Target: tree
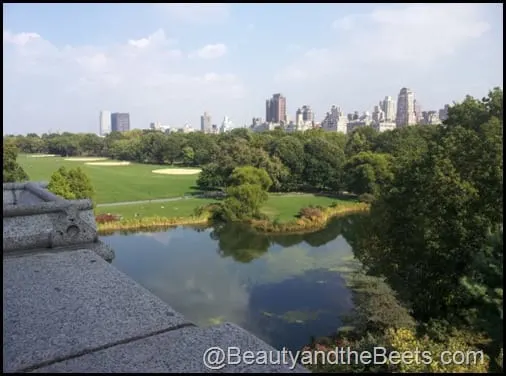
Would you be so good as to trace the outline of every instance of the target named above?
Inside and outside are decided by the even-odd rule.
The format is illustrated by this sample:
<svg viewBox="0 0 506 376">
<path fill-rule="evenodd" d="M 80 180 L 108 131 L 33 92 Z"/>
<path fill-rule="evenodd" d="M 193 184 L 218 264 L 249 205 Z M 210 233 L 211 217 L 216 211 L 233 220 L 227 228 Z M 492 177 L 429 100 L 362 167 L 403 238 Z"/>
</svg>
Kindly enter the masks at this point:
<svg viewBox="0 0 506 376">
<path fill-rule="evenodd" d="M 79 167 L 72 169 L 67 169 L 62 166 L 52 174 L 48 187 L 51 192 L 66 199 L 93 199 L 94 195 L 94 190 L 90 180 L 83 170 Z"/>
<path fill-rule="evenodd" d="M 495 91 L 489 100 L 478 101 L 470 97 L 450 109 L 451 116 L 446 126 L 440 127 L 427 143 L 427 151 L 407 159 L 397 170 L 389 190 L 383 192 L 372 207 L 367 230 L 356 242 L 355 253 L 372 274 L 383 274 L 402 299 L 411 305 L 415 318 L 424 322 L 436 321 L 457 327 L 470 327 L 474 333 L 502 333 L 502 270 L 499 266 L 502 262 L 502 234 L 503 212 L 503 148 L 501 115 L 496 105 L 491 105 L 501 94 Z M 502 336 L 496 340 L 495 350 L 502 348 Z M 486 328 L 485 321 L 494 326 Z"/>
<path fill-rule="evenodd" d="M 339 190 L 342 186 L 342 171 L 344 163 L 344 154 L 343 150 L 323 139 L 319 138 L 314 138 L 308 140 L 304 146 L 305 167 L 304 172 L 306 182 L 314 188 L 322 190 Z"/>
<path fill-rule="evenodd" d="M 197 181 L 197 185 L 201 190 L 205 190 L 218 189 L 224 187 L 225 181 L 222 176 L 221 169 L 219 165 L 215 163 L 211 163 L 205 166 L 204 166 L 198 177 Z"/>
<path fill-rule="evenodd" d="M 254 167 L 249 166 L 235 168 L 228 181 L 227 196 L 221 206 L 219 215 L 229 221 L 246 220 L 260 216 L 260 210 L 261 206 L 268 198 L 267 191 L 273 183 L 266 171 Z"/>
<path fill-rule="evenodd" d="M 369 193 L 375 196 L 379 195 L 381 189 L 387 187 L 391 182 L 393 178 L 390 155 L 370 152 L 362 152 L 350 158 L 344 168 L 345 179 L 348 190 L 357 194 Z"/>
<path fill-rule="evenodd" d="M 3 183 L 12 182 L 19 182 L 24 181 L 29 179 L 28 176 L 21 166 L 17 163 L 17 149 L 13 143 L 3 141 Z"/>
</svg>

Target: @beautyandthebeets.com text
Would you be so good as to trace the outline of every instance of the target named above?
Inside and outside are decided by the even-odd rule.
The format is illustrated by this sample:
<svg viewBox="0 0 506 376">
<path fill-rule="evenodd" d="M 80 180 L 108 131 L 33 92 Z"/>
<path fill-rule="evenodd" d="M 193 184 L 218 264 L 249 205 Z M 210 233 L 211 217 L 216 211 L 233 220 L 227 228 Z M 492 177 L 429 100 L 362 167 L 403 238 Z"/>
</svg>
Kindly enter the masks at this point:
<svg viewBox="0 0 506 376">
<path fill-rule="evenodd" d="M 213 370 L 218 370 L 230 365 L 284 365 L 294 370 L 298 363 L 303 366 L 326 365 L 357 365 L 361 364 L 366 365 L 403 364 L 423 364 L 428 365 L 435 361 L 439 362 L 444 365 L 454 364 L 461 365 L 482 364 L 485 359 L 484 351 L 444 351 L 434 357 L 429 351 L 422 351 L 418 349 L 411 351 L 389 351 L 384 347 L 374 347 L 373 351 L 357 351 L 347 347 L 337 347 L 333 350 L 327 351 L 299 351 L 293 352 L 284 348 L 280 351 L 243 351 L 238 347 L 231 347 L 223 348 L 215 346 L 207 349 L 203 355 L 203 362 L 206 368 Z"/>
</svg>

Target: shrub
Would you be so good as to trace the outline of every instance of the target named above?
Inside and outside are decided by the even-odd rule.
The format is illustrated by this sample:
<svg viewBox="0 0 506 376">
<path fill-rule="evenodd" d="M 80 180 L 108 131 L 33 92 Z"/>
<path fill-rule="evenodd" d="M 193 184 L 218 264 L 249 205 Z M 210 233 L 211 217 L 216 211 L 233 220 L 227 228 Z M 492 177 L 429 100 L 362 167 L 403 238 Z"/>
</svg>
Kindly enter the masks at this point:
<svg viewBox="0 0 506 376">
<path fill-rule="evenodd" d="M 368 204 L 372 203 L 375 199 L 374 195 L 373 195 L 369 193 L 363 193 L 365 194 L 361 194 L 358 198 L 359 202 L 368 203 Z"/>
<path fill-rule="evenodd" d="M 307 208 L 302 208 L 299 212 L 298 217 L 301 218 L 314 219 L 322 217 L 323 214 L 321 209 L 317 207 L 305 207 Z"/>
</svg>

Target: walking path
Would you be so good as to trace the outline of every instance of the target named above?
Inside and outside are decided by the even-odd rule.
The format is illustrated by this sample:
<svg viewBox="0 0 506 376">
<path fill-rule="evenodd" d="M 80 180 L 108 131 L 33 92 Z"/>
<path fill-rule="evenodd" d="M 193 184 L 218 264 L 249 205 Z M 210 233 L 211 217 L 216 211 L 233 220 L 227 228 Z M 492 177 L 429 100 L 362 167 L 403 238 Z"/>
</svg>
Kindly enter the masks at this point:
<svg viewBox="0 0 506 376">
<path fill-rule="evenodd" d="M 177 201 L 189 199 L 196 199 L 207 198 L 203 195 L 196 195 L 192 196 L 184 196 L 168 198 L 154 199 L 148 200 L 128 201 L 112 203 L 107 203 L 97 204 L 96 207 L 111 207 L 129 205 L 143 204 L 154 203 L 159 203 Z M 274 194 L 270 197 L 298 197 L 302 196 L 311 195 L 310 193 L 289 193 L 285 194 Z"/>
<path fill-rule="evenodd" d="M 203 198 L 203 196 L 183 196 L 181 197 L 177 197 L 158 199 L 147 200 L 133 201 L 118 202 L 114 203 L 108 203 L 98 204 L 95 206 L 100 207 L 110 207 L 128 205 L 142 204 L 153 203 L 160 203 L 167 202 L 184 200 L 186 199 Z"/>
</svg>

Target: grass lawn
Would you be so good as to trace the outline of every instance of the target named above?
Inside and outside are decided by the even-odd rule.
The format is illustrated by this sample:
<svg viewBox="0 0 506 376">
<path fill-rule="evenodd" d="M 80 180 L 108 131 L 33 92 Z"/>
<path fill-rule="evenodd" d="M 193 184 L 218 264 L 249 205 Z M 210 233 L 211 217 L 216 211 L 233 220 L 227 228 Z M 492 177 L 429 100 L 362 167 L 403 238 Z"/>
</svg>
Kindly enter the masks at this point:
<svg viewBox="0 0 506 376">
<path fill-rule="evenodd" d="M 188 217 L 193 215 L 195 209 L 200 206 L 218 201 L 211 199 L 205 199 L 193 198 L 183 200 L 155 203 L 125 205 L 108 207 L 100 207 L 96 209 L 96 213 L 108 213 L 121 215 L 125 218 L 135 218 L 136 213 L 140 217 Z M 336 199 L 308 194 L 301 195 L 292 195 L 282 196 L 276 195 L 270 196 L 268 201 L 261 210 L 273 219 L 277 218 L 279 221 L 286 222 L 294 219 L 301 208 L 311 205 L 320 205 L 325 207 L 329 206 L 333 203 L 338 202 L 349 205 L 351 201 L 344 201 Z"/>
<path fill-rule="evenodd" d="M 164 217 L 168 218 L 181 217 L 189 217 L 193 215 L 196 208 L 216 201 L 217 200 L 209 199 L 192 198 L 181 200 L 155 203 L 137 204 L 125 205 L 106 207 L 100 207 L 96 208 L 96 214 L 108 213 L 120 215 L 126 219 L 136 218 L 135 214 L 138 214 L 137 218 L 148 217 Z"/>
<path fill-rule="evenodd" d="M 288 222 L 296 218 L 296 216 L 301 209 L 310 205 L 327 207 L 334 203 L 341 203 L 344 205 L 350 205 L 352 201 L 346 201 L 324 196 L 317 196 L 312 194 L 290 195 L 289 194 L 285 196 L 281 195 L 272 195 L 262 209 L 263 213 L 269 216 L 272 220 L 276 219 L 281 222 Z"/>
<path fill-rule="evenodd" d="M 104 203 L 145 200 L 160 198 L 180 197 L 187 193 L 195 192 L 193 188 L 199 175 L 169 175 L 155 174 L 150 171 L 161 168 L 170 168 L 170 166 L 149 165 L 132 163 L 126 166 L 100 166 L 86 165 L 84 161 L 66 161 L 60 157 L 52 157 L 36 158 L 20 154 L 17 159 L 19 163 L 27 173 L 31 181 L 49 181 L 51 174 L 61 166 L 72 167 L 80 166 L 88 175 L 95 189 L 96 194 L 95 202 L 99 204 Z"/>
</svg>

